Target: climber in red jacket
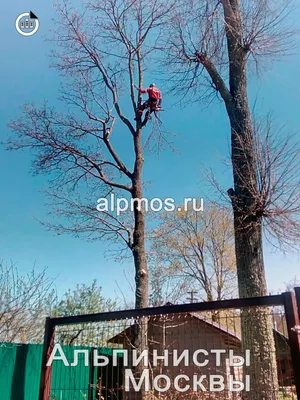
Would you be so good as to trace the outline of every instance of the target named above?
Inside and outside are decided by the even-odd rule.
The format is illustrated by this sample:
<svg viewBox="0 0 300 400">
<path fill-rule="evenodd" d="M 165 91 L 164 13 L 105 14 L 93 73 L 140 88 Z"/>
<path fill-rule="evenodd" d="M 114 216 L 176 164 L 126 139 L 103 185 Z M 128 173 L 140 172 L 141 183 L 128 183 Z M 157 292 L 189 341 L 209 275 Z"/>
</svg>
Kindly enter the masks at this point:
<svg viewBox="0 0 300 400">
<path fill-rule="evenodd" d="M 138 115 L 142 115 L 143 111 L 144 110 L 150 106 L 150 112 L 157 110 L 161 108 L 162 100 L 162 98 L 160 90 L 156 87 L 154 83 L 151 83 L 147 89 L 143 89 L 136 87 L 139 92 L 143 94 L 148 93 L 149 98 L 146 102 L 141 105 L 137 111 Z"/>
</svg>

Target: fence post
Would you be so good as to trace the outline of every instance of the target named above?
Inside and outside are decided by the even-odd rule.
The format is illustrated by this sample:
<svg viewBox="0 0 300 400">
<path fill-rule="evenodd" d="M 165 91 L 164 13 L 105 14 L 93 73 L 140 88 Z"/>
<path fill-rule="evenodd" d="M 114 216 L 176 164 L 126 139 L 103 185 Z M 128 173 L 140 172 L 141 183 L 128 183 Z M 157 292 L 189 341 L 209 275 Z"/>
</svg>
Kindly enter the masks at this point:
<svg viewBox="0 0 300 400">
<path fill-rule="evenodd" d="M 298 335 L 299 318 L 298 311 L 296 303 L 296 299 L 294 293 L 287 292 L 282 294 L 283 295 L 285 312 L 289 338 L 290 347 L 292 360 L 295 383 L 297 395 L 297 398 L 300 399 L 300 347 Z"/>
<path fill-rule="evenodd" d="M 299 321 L 300 319 L 300 287 L 295 287 L 294 290 L 296 295 L 296 299 L 298 311 Z"/>
<path fill-rule="evenodd" d="M 42 360 L 41 373 L 40 385 L 39 400 L 50 400 L 51 381 L 52 371 L 52 366 L 47 367 L 46 364 L 54 346 L 54 339 L 55 327 L 52 322 L 50 317 L 46 318 L 45 327 L 44 339 L 43 350 Z"/>
<path fill-rule="evenodd" d="M 92 347 L 90 351 L 89 360 L 90 369 L 89 372 L 89 383 L 88 396 L 88 400 L 93 400 L 93 396 L 95 392 L 94 386 L 93 386 L 95 378 L 95 367 L 94 356 L 94 352 L 97 348 L 96 347 Z M 96 381 L 97 383 L 97 378 Z"/>
</svg>

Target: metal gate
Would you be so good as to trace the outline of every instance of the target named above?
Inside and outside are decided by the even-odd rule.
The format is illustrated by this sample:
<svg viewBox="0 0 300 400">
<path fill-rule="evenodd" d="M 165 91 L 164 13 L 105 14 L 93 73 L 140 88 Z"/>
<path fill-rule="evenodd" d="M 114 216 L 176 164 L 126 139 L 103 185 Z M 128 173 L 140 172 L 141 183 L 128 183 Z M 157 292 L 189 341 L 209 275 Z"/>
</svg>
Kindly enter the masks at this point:
<svg viewBox="0 0 300 400">
<path fill-rule="evenodd" d="M 252 375 L 262 367 L 264 362 L 256 360 L 273 360 L 278 382 L 273 399 L 300 399 L 300 365 L 299 330 L 300 288 L 295 288 L 296 296 L 289 292 L 271 296 L 178 305 L 168 304 L 162 307 L 55 318 L 47 318 L 46 323 L 39 400 L 97 400 L 166 399 L 242 399 L 242 391 L 233 390 L 239 388 L 251 391 L 251 399 L 265 399 L 258 386 L 254 387 L 247 380 L 247 371 Z M 247 325 L 247 318 L 254 312 L 263 313 L 272 324 L 274 344 L 265 349 L 263 358 L 258 349 L 255 354 L 251 354 L 251 364 L 247 365 L 247 353 L 243 347 L 242 327 Z M 224 388 L 220 391 L 211 391 L 211 377 L 215 377 L 214 388 Z M 191 384 L 196 378 L 197 390 Z M 206 377 L 200 383 L 199 376 Z M 149 378 L 150 388 L 146 387 Z M 239 365 L 242 359 L 245 365 Z M 146 385 L 138 386 L 141 382 Z"/>
</svg>

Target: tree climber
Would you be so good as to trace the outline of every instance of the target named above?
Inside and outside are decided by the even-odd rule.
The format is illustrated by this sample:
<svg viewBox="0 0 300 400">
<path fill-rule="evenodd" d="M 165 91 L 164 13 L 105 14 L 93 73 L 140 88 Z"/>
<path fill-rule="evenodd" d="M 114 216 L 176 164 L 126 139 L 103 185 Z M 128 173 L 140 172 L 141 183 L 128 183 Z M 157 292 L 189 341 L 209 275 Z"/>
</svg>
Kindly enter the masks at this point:
<svg viewBox="0 0 300 400">
<path fill-rule="evenodd" d="M 137 111 L 137 115 L 141 116 L 146 108 L 150 108 L 151 109 L 147 111 L 146 116 L 147 120 L 151 112 L 159 110 L 161 107 L 162 102 L 162 98 L 160 90 L 156 87 L 154 83 L 151 83 L 147 89 L 142 89 L 136 86 L 137 90 L 141 93 L 143 94 L 148 93 L 149 98 L 148 99 L 148 100 L 141 105 L 140 106 Z"/>
</svg>

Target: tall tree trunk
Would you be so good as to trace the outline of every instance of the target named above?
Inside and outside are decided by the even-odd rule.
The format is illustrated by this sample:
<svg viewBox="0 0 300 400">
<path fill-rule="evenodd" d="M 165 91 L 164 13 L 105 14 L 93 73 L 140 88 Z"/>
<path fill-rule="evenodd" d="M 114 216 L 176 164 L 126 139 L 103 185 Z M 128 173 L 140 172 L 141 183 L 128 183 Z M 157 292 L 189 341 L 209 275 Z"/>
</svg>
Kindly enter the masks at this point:
<svg viewBox="0 0 300 400">
<path fill-rule="evenodd" d="M 133 253 L 135 268 L 135 279 L 136 287 L 135 308 L 143 308 L 148 307 L 149 301 L 148 276 L 148 269 L 146 257 L 145 242 L 145 217 L 144 210 L 139 208 L 136 202 L 134 204 L 134 216 L 135 222 L 133 238 Z M 144 160 L 143 155 L 142 140 L 141 142 L 142 129 L 138 128 L 134 139 L 134 143 L 136 158 L 133 177 L 133 188 L 132 195 L 133 199 L 142 199 L 143 195 L 142 178 L 143 164 Z"/>
<path fill-rule="evenodd" d="M 253 131 L 247 91 L 247 80 L 246 71 L 247 53 L 243 44 L 243 34 L 238 0 L 223 0 L 229 61 L 229 82 L 231 98 L 231 102 L 226 104 L 231 126 L 231 143 L 234 185 L 234 190 L 229 190 L 234 212 L 235 244 L 239 292 L 240 297 L 264 296 L 268 295 L 264 268 L 262 244 L 262 223 L 261 218 L 256 211 L 258 188 L 256 173 Z M 249 349 L 251 353 L 251 366 L 246 372 L 250 374 L 251 391 L 243 394 L 245 399 L 273 400 L 278 398 L 278 383 L 272 322 L 267 309 L 253 308 L 242 311 L 242 341 L 244 350 Z"/>
<path fill-rule="evenodd" d="M 148 269 L 145 246 L 145 214 L 143 209 L 138 207 L 138 203 L 134 202 L 134 213 L 135 223 L 133 239 L 133 253 L 135 268 L 135 281 L 136 285 L 135 308 L 146 308 L 149 304 Z M 134 139 L 134 143 L 136 158 L 133 177 L 133 188 L 132 195 L 133 199 L 142 199 L 143 197 L 142 175 L 144 158 L 143 157 L 143 150 L 141 137 L 142 135 L 142 129 L 138 126 Z M 148 349 L 148 318 L 138 318 L 135 323 L 134 342 L 133 344 L 139 354 Z M 147 400 L 148 394 L 142 386 L 140 391 L 133 396 L 137 400 Z M 145 367 L 141 363 L 134 369 L 135 373 L 135 377 L 138 381 Z"/>
</svg>

